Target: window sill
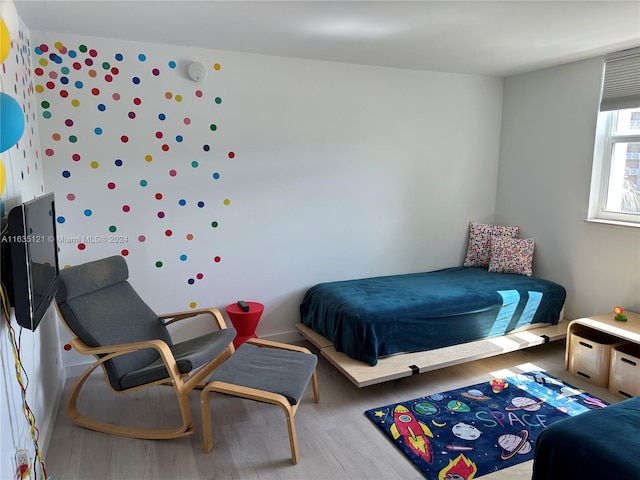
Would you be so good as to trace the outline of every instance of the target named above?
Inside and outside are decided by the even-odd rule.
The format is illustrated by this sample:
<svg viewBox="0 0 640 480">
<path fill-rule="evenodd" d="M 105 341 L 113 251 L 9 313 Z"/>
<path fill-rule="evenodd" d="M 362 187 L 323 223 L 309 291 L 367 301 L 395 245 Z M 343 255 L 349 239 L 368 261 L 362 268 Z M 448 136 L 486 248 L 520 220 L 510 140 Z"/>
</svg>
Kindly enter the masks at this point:
<svg viewBox="0 0 640 480">
<path fill-rule="evenodd" d="M 609 225 L 634 228 L 640 229 L 640 223 L 628 222 L 619 221 L 602 219 L 585 219 L 585 222 Z"/>
</svg>

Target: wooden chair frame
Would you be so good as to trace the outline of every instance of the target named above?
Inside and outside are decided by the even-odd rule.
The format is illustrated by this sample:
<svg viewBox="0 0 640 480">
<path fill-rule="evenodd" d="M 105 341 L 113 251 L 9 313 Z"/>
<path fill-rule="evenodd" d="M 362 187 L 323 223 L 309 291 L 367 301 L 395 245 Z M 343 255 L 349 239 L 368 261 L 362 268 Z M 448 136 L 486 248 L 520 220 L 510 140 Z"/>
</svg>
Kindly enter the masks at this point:
<svg viewBox="0 0 640 480">
<path fill-rule="evenodd" d="M 167 343 L 161 340 L 154 340 L 98 347 L 90 347 L 76 337 L 69 327 L 56 303 L 59 318 L 74 338 L 70 342 L 73 348 L 81 354 L 92 355 L 97 359 L 79 377 L 72 388 L 66 406 L 66 413 L 73 422 L 83 427 L 101 432 L 134 438 L 149 439 L 167 439 L 185 436 L 194 432 L 192 421 L 192 413 L 188 395 L 194 388 L 203 388 L 207 377 L 235 351 L 232 342 L 220 355 L 203 366 L 187 374 L 180 373 L 175 359 Z M 102 367 L 107 384 L 112 391 L 119 394 L 129 393 L 158 385 L 172 385 L 175 391 L 182 419 L 182 425 L 176 428 L 158 429 L 117 425 L 84 415 L 77 409 L 77 402 L 81 389 L 91 373 L 98 367 Z M 118 356 L 150 348 L 157 350 L 167 369 L 170 378 L 164 379 L 121 391 L 115 390 L 111 385 L 103 363 Z M 201 315 L 210 315 L 219 329 L 227 328 L 225 321 L 220 312 L 214 308 L 209 308 L 158 315 L 159 319 L 166 325 Z"/>
<path fill-rule="evenodd" d="M 299 452 L 294 417 L 300 402 L 292 406 L 285 396 L 267 391 L 256 389 L 219 381 L 212 381 L 201 391 L 201 407 L 203 447 L 206 454 L 213 449 L 212 426 L 212 419 L 210 405 L 211 394 L 215 392 L 276 405 L 282 408 L 286 417 L 291 453 L 292 463 L 297 464 L 299 457 Z M 248 343 L 267 348 L 274 348 L 312 354 L 307 348 L 261 339 L 255 338 L 247 340 Z M 311 379 L 315 403 L 319 403 L 319 393 L 316 370 L 314 369 Z"/>
</svg>

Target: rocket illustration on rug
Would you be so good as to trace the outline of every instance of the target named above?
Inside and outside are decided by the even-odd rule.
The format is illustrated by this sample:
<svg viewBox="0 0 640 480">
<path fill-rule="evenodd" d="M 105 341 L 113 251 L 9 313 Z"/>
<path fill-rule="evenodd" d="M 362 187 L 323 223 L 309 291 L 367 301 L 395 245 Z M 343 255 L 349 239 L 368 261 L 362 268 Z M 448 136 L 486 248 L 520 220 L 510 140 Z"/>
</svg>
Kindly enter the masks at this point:
<svg viewBox="0 0 640 480">
<path fill-rule="evenodd" d="M 390 429 L 392 435 L 396 440 L 402 436 L 406 445 L 417 455 L 428 463 L 433 463 L 433 451 L 429 437 L 434 437 L 428 426 L 416 419 L 407 408 L 402 405 L 397 405 L 394 410 L 393 416 L 394 422 Z"/>
</svg>

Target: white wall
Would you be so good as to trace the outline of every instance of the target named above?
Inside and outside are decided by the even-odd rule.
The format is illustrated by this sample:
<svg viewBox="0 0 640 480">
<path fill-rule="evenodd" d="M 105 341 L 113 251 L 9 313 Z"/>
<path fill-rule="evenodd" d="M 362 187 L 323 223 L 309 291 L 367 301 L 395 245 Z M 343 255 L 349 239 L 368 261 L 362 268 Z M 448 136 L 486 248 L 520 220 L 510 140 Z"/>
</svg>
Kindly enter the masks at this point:
<svg viewBox="0 0 640 480">
<path fill-rule="evenodd" d="M 25 111 L 25 130 L 17 145 L 1 153 L 0 158 L 6 181 L 0 182 L 0 195 L 8 209 L 22 202 L 39 196 L 45 192 L 38 134 L 38 127 L 35 115 L 36 105 L 29 72 L 31 68 L 29 31 L 19 18 L 12 2 L 2 2 L 1 7 L 2 18 L 9 30 L 12 44 L 8 57 L 4 60 L 0 74 L 1 90 L 15 99 Z M 19 328 L 12 310 L 10 322 L 14 330 L 24 370 L 21 375 L 26 389 L 26 400 L 33 413 L 39 433 L 39 445 L 44 455 L 50 440 L 64 382 L 56 317 L 50 308 L 35 332 Z M 0 313 L 0 391 L 2 396 L 0 411 L 0 479 L 16 479 L 14 458 L 17 449 L 26 449 L 33 460 L 35 451 L 29 424 L 23 412 L 23 398 L 16 372 L 16 362 L 9 337 L 9 327 L 4 315 Z M 41 478 L 39 470 L 32 473 L 32 478 Z"/>
<path fill-rule="evenodd" d="M 190 309 L 191 303 L 221 307 L 240 299 L 264 302 L 265 310 L 257 334 L 291 340 L 299 316 L 298 307 L 305 290 L 317 282 L 433 269 L 461 264 L 465 254 L 469 220 L 493 220 L 501 114 L 502 80 L 495 78 L 359 66 L 34 32 L 34 45 L 45 45 L 48 52 L 35 58 L 47 60 L 58 44 L 60 63 L 49 61 L 35 81 L 39 107 L 46 100 L 50 106 L 39 109 L 42 150 L 52 149 L 45 163 L 45 184 L 56 193 L 58 214 L 66 217 L 58 232 L 67 236 L 104 234 L 110 224 L 129 239 L 128 244 L 98 244 L 79 250 L 75 244 L 60 245 L 62 264 L 77 264 L 127 249 L 132 283 L 157 312 Z M 203 62 L 209 71 L 205 81 L 197 84 L 186 77 L 185 67 L 192 59 Z M 78 70 L 68 69 L 69 84 L 61 85 L 59 73 L 49 88 L 50 74 L 78 60 L 82 64 Z M 93 60 L 97 76 L 89 77 L 79 45 L 95 50 Z M 110 82 L 103 81 L 103 61 L 119 66 L 119 74 Z M 191 206 L 199 197 L 208 201 L 206 209 L 177 207 L 177 198 L 187 198 Z M 161 128 L 171 150 L 162 153 L 154 133 Z M 87 360 L 63 351 L 65 366 Z M 165 99 L 166 91 L 183 95 L 181 103 Z M 186 280 L 196 272 L 205 274 L 190 286 Z M 184 143 L 170 141 L 176 133 L 185 133 Z M 160 204 L 167 215 L 161 221 L 155 216 Z M 123 202 L 133 206 L 129 215 L 121 212 Z M 213 217 L 221 222 L 215 231 L 208 226 Z M 164 194 L 161 203 L 151 197 L 158 190 Z M 163 233 L 166 227 L 176 232 L 169 240 Z M 77 78 L 84 82 L 83 89 L 72 88 Z M 213 135 L 208 126 L 213 120 L 219 127 Z M 169 178 L 166 170 L 176 168 L 179 175 Z M 150 185 L 141 189 L 138 179 L 146 178 Z M 217 181 L 210 180 L 214 169 L 222 175 Z M 131 138 L 125 146 L 119 139 L 123 133 Z M 157 121 L 158 111 L 168 115 L 164 122 Z M 98 124 L 104 131 L 99 137 L 92 132 Z M 125 162 L 121 167 L 113 167 L 116 156 Z M 127 118 L 127 111 L 135 108 L 136 119 Z M 202 152 L 203 143 L 211 143 L 211 152 Z M 184 241 L 184 233 L 191 231 L 195 239 Z M 118 185 L 114 191 L 105 187 L 110 180 Z M 188 165 L 194 159 L 200 163 L 196 171 Z M 133 107 L 132 98 L 141 97 L 141 105 Z M 182 121 L 187 115 L 192 121 L 187 129 Z M 93 209 L 90 218 L 82 214 L 85 208 Z M 142 232 L 146 238 L 144 245 L 136 240 Z M 154 267 L 158 258 L 163 260 L 163 268 Z M 166 67 L 173 60 L 178 65 L 174 70 Z M 136 75 L 142 82 L 136 85 L 130 80 Z M 152 151 L 153 162 L 142 160 Z M 219 105 L 211 100 L 216 96 L 223 98 Z M 112 100 L 113 91 L 120 95 L 118 102 Z M 71 93 L 61 98 L 61 88 Z M 177 259 L 186 252 L 188 261 Z M 150 73 L 157 66 L 160 76 Z M 66 140 L 73 133 L 77 142 Z M 80 106 L 70 106 L 75 97 Z M 99 95 L 89 93 L 96 86 Z"/>
<path fill-rule="evenodd" d="M 602 77 L 602 59 L 598 58 L 507 78 L 504 83 L 504 101 L 496 211 L 496 220 L 503 223 L 523 225 L 521 235 L 535 238 L 537 242 L 534 258 L 534 274 L 550 278 L 564 285 L 568 291 L 566 315 L 570 319 L 611 311 L 617 305 L 640 313 L 640 229 L 586 223 L 596 120 Z"/>
</svg>

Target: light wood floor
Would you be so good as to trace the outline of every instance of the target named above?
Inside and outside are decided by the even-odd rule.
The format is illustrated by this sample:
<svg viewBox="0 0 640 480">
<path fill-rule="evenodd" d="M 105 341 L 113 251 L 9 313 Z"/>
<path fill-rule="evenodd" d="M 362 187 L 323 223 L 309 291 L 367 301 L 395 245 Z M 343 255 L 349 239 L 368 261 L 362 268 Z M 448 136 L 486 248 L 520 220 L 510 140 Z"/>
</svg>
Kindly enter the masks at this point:
<svg viewBox="0 0 640 480">
<path fill-rule="evenodd" d="M 68 380 L 46 459 L 47 474 L 57 480 L 138 480 L 180 479 L 337 480 L 424 479 L 412 465 L 362 413 L 367 409 L 486 381 L 496 376 L 505 376 L 525 370 L 541 369 L 611 403 L 620 401 L 605 389 L 595 387 L 569 374 L 564 367 L 564 341 L 556 341 L 545 345 L 419 375 L 401 380 L 358 389 L 319 355 L 320 404 L 315 404 L 309 387 L 296 416 L 301 461 L 295 466 L 291 464 L 286 425 L 282 411 L 275 406 L 216 395 L 212 400 L 214 448 L 210 454 L 203 453 L 200 430 L 199 391 L 194 392 L 191 399 L 197 431 L 193 435 L 174 440 L 156 441 L 128 439 L 90 431 L 74 425 L 66 417 L 64 403 L 72 381 Z M 90 379 L 80 406 L 86 413 L 95 412 L 106 419 L 170 426 L 180 424 L 170 387 L 158 387 L 155 391 L 119 396 L 110 392 L 99 377 Z M 531 476 L 531 461 L 481 478 L 488 480 L 529 480 Z"/>
</svg>

